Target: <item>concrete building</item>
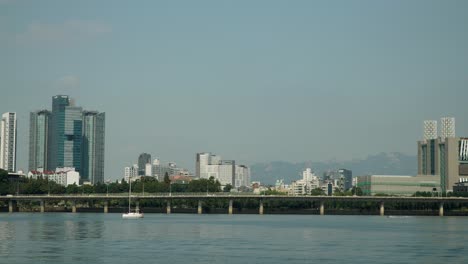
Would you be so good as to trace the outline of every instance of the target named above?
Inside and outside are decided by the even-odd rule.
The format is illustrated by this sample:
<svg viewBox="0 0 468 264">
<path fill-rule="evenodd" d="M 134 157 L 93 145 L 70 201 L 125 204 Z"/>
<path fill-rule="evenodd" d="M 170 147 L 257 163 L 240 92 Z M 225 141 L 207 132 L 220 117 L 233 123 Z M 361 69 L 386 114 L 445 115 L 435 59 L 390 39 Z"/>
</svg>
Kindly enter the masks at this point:
<svg viewBox="0 0 468 264">
<path fill-rule="evenodd" d="M 17 122 L 16 113 L 12 112 L 7 112 L 2 114 L 0 128 L 0 168 L 1 168 L 9 172 L 16 172 L 16 168 L 17 134 Z"/>
<path fill-rule="evenodd" d="M 129 182 L 130 179 L 133 178 L 137 177 L 138 175 L 139 168 L 137 164 L 132 165 L 134 166 L 129 167 L 125 167 L 124 170 L 124 180 L 127 182 Z"/>
<path fill-rule="evenodd" d="M 30 120 L 29 143 L 29 171 L 35 171 L 39 169 L 47 169 L 48 167 L 47 161 L 48 157 L 48 131 L 49 127 L 50 111 L 46 110 L 39 110 L 41 111 L 31 112 L 30 115 Z"/>
<path fill-rule="evenodd" d="M 196 172 L 195 177 L 198 178 L 202 178 L 207 179 L 209 178 L 208 173 L 209 168 L 207 167 L 212 164 L 213 164 L 211 160 L 212 156 L 213 156 L 213 161 L 215 161 L 217 166 L 219 162 L 216 162 L 218 158 L 216 155 L 212 155 L 211 156 L 211 153 L 204 152 L 206 153 L 197 153 L 196 156 Z"/>
<path fill-rule="evenodd" d="M 220 182 L 222 186 L 229 184 L 232 186 L 235 186 L 236 165 L 234 160 L 223 160 L 217 165 L 218 173 L 218 177 L 214 179 L 216 179 Z"/>
<path fill-rule="evenodd" d="M 441 118 L 441 129 L 440 136 L 443 141 L 446 138 L 455 138 L 456 135 L 455 130 L 455 118 L 451 117 L 445 117 Z"/>
<path fill-rule="evenodd" d="M 208 179 L 212 177 L 219 181 L 222 186 L 229 184 L 234 187 L 249 186 L 250 184 L 250 171 L 248 167 L 244 165 L 236 165 L 236 162 L 233 160 L 222 160 L 221 156 L 212 154 L 208 152 L 203 153 L 196 153 L 196 178 Z"/>
<path fill-rule="evenodd" d="M 153 167 L 151 163 L 147 163 L 145 166 L 145 176 L 152 177 L 153 175 Z"/>
<path fill-rule="evenodd" d="M 138 174 L 139 176 L 143 176 L 145 175 L 145 171 L 146 165 L 147 163 L 151 163 L 151 155 L 147 153 L 143 153 L 139 155 L 138 160 L 138 165 L 139 169 Z"/>
<path fill-rule="evenodd" d="M 80 185 L 80 176 L 78 172 L 76 172 L 74 168 L 58 168 L 54 171 L 49 171 L 39 170 L 29 171 L 28 173 L 28 177 L 31 178 L 36 179 L 41 177 L 48 180 L 53 181 L 63 186 L 74 185 L 72 184 Z"/>
<path fill-rule="evenodd" d="M 353 177 L 352 176 L 352 172 L 351 170 L 343 169 L 339 169 L 338 172 L 340 176 L 339 185 L 340 190 L 343 192 L 343 191 L 347 191 L 352 188 Z"/>
<path fill-rule="evenodd" d="M 91 182 L 91 184 L 102 183 L 104 182 L 104 162 L 105 130 L 105 113 L 101 113 L 94 111 L 83 111 L 83 127 L 82 150 L 82 180 Z"/>
<path fill-rule="evenodd" d="M 439 191 L 440 182 L 438 177 L 428 176 L 409 176 L 387 175 L 370 175 L 366 176 L 358 176 L 357 185 L 362 191 L 364 195 L 373 195 L 380 194 L 397 195 L 410 196 L 417 192 L 432 192 L 435 188 Z"/>
<path fill-rule="evenodd" d="M 467 150 L 468 138 L 457 138 L 455 132 L 455 118 L 442 118 L 441 123 L 442 123 L 441 136 L 436 138 L 430 137 L 426 137 L 426 134 L 430 134 L 425 126 L 424 135 L 424 140 L 418 142 L 418 175 L 431 175 L 434 177 L 440 178 L 440 186 L 437 187 L 443 191 L 452 191 L 453 187 L 460 179 L 460 177 L 468 176 L 468 169 Z"/>
<path fill-rule="evenodd" d="M 426 140 L 436 139 L 438 134 L 437 125 L 437 121 L 435 120 L 425 120 L 423 123 L 423 139 Z"/>
<path fill-rule="evenodd" d="M 234 183 L 233 187 L 237 188 L 244 187 L 250 187 L 250 168 L 244 165 L 236 165 L 236 171 L 235 176 Z"/>
<path fill-rule="evenodd" d="M 290 191 L 288 192 L 292 195 L 310 195 L 312 191 L 312 190 L 320 187 L 320 182 L 319 177 L 314 174 L 311 169 L 312 168 L 306 168 L 302 173 L 302 179 L 295 181 L 292 182 L 290 186 Z"/>
</svg>

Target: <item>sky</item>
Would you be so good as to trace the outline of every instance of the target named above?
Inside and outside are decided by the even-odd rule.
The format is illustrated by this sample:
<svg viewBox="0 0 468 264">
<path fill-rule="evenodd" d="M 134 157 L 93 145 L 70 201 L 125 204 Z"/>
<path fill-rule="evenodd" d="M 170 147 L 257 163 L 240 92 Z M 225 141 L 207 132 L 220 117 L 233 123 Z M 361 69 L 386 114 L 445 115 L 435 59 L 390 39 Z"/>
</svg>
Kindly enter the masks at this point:
<svg viewBox="0 0 468 264">
<path fill-rule="evenodd" d="M 416 155 L 416 141 L 422 138 L 422 120 L 452 116 L 456 118 L 457 136 L 468 136 L 468 1 L 395 0 L 315 1 L 238 0 L 188 1 L 96 1 L 0 0 L 0 112 L 18 112 L 18 169 L 27 169 L 28 155 L 29 112 L 41 109 L 51 109 L 52 95 L 65 94 L 74 98 L 77 105 L 85 109 L 106 112 L 105 179 L 117 179 L 123 177 L 123 168 L 135 163 L 139 154 L 146 151 L 166 162 L 172 161 L 194 172 L 196 152 L 211 152 L 247 165 L 277 160 L 294 162 L 361 159 L 380 152 L 400 152 Z"/>
</svg>

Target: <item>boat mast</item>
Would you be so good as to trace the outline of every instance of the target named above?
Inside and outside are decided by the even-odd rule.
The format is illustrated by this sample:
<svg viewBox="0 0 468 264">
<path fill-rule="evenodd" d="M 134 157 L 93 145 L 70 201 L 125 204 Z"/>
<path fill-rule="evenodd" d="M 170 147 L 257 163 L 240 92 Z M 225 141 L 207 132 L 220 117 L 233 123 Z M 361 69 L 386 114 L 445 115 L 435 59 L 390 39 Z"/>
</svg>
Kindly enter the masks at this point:
<svg viewBox="0 0 468 264">
<path fill-rule="evenodd" d="M 131 177 L 129 177 L 129 206 L 128 211 L 130 214 L 131 210 Z"/>
</svg>

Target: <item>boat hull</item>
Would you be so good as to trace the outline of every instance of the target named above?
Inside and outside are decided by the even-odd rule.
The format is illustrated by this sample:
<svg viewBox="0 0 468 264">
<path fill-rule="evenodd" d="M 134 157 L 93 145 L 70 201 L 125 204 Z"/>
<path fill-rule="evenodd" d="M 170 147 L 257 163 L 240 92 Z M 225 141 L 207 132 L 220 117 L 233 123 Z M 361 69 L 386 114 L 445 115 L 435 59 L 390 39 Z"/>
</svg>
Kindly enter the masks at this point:
<svg viewBox="0 0 468 264">
<path fill-rule="evenodd" d="M 124 213 L 123 215 L 122 213 L 122 218 L 125 219 L 137 219 L 145 217 L 143 213 Z"/>
</svg>

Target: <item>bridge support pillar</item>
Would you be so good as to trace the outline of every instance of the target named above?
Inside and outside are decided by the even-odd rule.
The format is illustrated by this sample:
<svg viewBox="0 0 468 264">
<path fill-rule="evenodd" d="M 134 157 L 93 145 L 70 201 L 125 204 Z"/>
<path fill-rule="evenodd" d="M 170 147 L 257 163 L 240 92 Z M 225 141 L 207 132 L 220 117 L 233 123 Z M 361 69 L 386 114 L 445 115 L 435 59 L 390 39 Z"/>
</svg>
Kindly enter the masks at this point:
<svg viewBox="0 0 468 264">
<path fill-rule="evenodd" d="M 325 211 L 324 205 L 324 201 L 321 201 L 320 204 L 320 215 L 324 215 Z"/>
<path fill-rule="evenodd" d="M 40 212 L 43 213 L 45 212 L 45 201 L 44 200 L 40 200 Z"/>
<path fill-rule="evenodd" d="M 202 202 L 200 199 L 198 202 L 198 207 L 197 212 L 198 214 L 202 214 Z"/>
<path fill-rule="evenodd" d="M 76 213 L 77 209 L 76 211 L 76 202 L 74 199 L 72 202 L 72 213 Z"/>
<path fill-rule="evenodd" d="M 260 200 L 259 205 L 259 214 L 262 215 L 264 214 L 264 211 L 263 200 Z"/>
<path fill-rule="evenodd" d="M 385 214 L 384 202 L 380 202 L 380 216 L 384 216 Z"/>
<path fill-rule="evenodd" d="M 104 213 L 108 213 L 108 211 L 109 201 L 105 200 L 107 201 L 104 201 Z"/>
<path fill-rule="evenodd" d="M 8 201 L 9 213 L 13 213 L 13 201 L 11 200 Z"/>
<path fill-rule="evenodd" d="M 228 214 L 231 215 L 232 215 L 233 211 L 233 200 L 229 200 L 229 205 Z"/>
<path fill-rule="evenodd" d="M 439 205 L 439 216 L 444 216 L 444 204 L 442 201 Z"/>
<path fill-rule="evenodd" d="M 167 202 L 166 212 L 167 214 L 171 214 L 171 202 L 169 199 Z"/>
</svg>

